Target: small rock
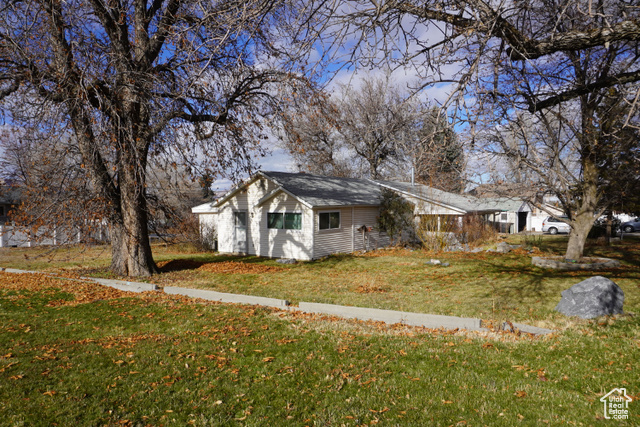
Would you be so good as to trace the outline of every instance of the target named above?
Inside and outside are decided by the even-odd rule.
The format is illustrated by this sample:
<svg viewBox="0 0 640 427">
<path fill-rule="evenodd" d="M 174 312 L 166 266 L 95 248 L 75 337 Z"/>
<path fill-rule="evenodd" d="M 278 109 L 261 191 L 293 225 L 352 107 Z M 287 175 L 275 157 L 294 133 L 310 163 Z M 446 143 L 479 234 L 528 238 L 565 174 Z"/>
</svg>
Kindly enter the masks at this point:
<svg viewBox="0 0 640 427">
<path fill-rule="evenodd" d="M 447 262 L 443 263 L 440 265 L 443 267 L 448 267 L 450 264 Z"/>
<path fill-rule="evenodd" d="M 619 314 L 623 313 L 624 293 L 622 289 L 612 281 L 602 276 L 594 276 L 583 281 L 562 292 L 562 297 L 555 310 L 567 316 L 577 316 L 586 319 L 607 315 Z"/>
<path fill-rule="evenodd" d="M 512 250 L 511 245 L 510 245 L 505 242 L 501 242 L 499 243 L 498 243 L 496 248 L 496 252 L 501 253 L 507 253 L 511 251 Z"/>
<path fill-rule="evenodd" d="M 276 260 L 277 263 L 284 264 L 296 264 L 297 262 L 297 260 L 295 259 L 283 259 L 285 258 Z"/>
</svg>

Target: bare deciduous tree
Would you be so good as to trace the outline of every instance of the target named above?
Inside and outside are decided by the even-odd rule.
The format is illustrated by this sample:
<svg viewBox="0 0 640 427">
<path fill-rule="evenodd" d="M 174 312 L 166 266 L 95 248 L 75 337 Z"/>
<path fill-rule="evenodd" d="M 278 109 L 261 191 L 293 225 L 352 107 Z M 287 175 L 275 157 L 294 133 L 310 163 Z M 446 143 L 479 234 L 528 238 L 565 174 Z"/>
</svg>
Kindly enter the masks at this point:
<svg viewBox="0 0 640 427">
<path fill-rule="evenodd" d="M 315 173 L 337 176 L 368 177 L 374 179 L 409 179 L 411 168 L 415 170 L 417 179 L 447 191 L 459 191 L 462 184 L 463 152 L 454 132 L 447 120 L 439 111 L 413 98 L 391 83 L 390 76 L 365 78 L 358 88 L 344 87 L 333 96 L 325 95 L 315 99 L 306 106 L 295 110 L 289 116 L 285 130 L 285 144 L 303 170 Z"/>
<path fill-rule="evenodd" d="M 402 139 L 404 133 L 415 131 L 414 125 L 415 115 L 410 106 L 401 95 L 398 89 L 391 84 L 390 75 L 384 78 L 364 79 L 360 87 L 356 89 L 349 87 L 344 87 L 338 108 L 341 113 L 338 130 L 346 146 L 356 154 L 355 159 L 360 165 L 361 171 L 359 175 L 368 177 L 375 180 L 382 178 L 384 166 L 388 165 L 390 160 L 396 156 L 397 142 Z"/>
<path fill-rule="evenodd" d="M 267 118 L 274 117 L 279 107 L 284 84 L 292 85 L 301 80 L 287 68 L 301 43 L 284 47 L 281 36 L 293 27 L 302 35 L 303 25 L 292 25 L 300 11 L 285 1 L 255 0 L 242 1 L 154 0 L 77 1 L 39 0 L 12 1 L 2 0 L 0 6 L 0 106 L 14 125 L 33 129 L 51 126 L 41 120 L 46 115 L 59 117 L 58 126 L 72 141 L 88 179 L 86 187 L 100 205 L 112 229 L 112 269 L 116 274 L 140 276 L 156 272 L 148 237 L 147 175 L 149 155 L 181 144 L 179 152 L 186 157 L 207 156 L 215 172 L 248 169 L 252 153 L 262 150 L 259 144 Z"/>
<path fill-rule="evenodd" d="M 614 104 L 626 106 L 618 127 L 638 127 L 637 116 L 640 88 L 640 9 L 637 5 L 617 0 L 552 0 L 518 1 L 448 0 L 427 2 L 386 0 L 380 1 L 356 0 L 326 9 L 330 44 L 351 46 L 346 60 L 361 66 L 377 66 L 390 63 L 397 67 L 412 66 L 422 77 L 421 89 L 440 83 L 451 83 L 452 92 L 444 107 L 456 110 L 460 119 L 468 124 L 472 142 L 475 136 L 507 129 L 517 129 L 520 133 L 517 145 L 495 144 L 493 153 L 509 159 L 515 168 L 525 168 L 559 198 L 569 217 L 572 231 L 565 257 L 575 259 L 582 257 L 585 240 L 595 218 L 609 202 L 602 191 L 603 159 L 623 147 L 602 134 L 605 122 L 599 112 L 615 98 Z M 522 131 L 526 122 L 533 124 L 535 139 L 527 139 Z"/>
<path fill-rule="evenodd" d="M 326 93 L 322 93 L 289 111 L 285 116 L 282 138 L 286 149 L 290 153 L 300 170 L 319 175 L 343 177 L 353 177 L 357 175 L 350 157 L 346 152 L 345 144 L 339 132 L 340 113 L 339 108 Z"/>
<path fill-rule="evenodd" d="M 463 191 L 465 186 L 465 156 L 463 146 L 448 119 L 439 108 L 426 106 L 414 102 L 413 108 L 416 119 L 413 132 L 406 133 L 403 138 L 397 142 L 398 150 L 397 155 L 398 159 L 397 168 L 403 179 L 407 179 L 407 164 L 413 168 L 415 180 L 431 187 L 450 192 L 459 193 Z"/>
</svg>

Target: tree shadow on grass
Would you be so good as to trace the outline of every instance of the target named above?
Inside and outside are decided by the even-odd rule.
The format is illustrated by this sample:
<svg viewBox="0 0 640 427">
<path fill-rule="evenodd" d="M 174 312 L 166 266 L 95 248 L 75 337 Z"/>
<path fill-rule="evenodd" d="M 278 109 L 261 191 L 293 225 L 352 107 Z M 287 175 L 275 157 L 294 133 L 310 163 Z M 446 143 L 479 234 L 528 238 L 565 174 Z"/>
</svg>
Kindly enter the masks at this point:
<svg viewBox="0 0 640 427">
<path fill-rule="evenodd" d="M 610 258 L 618 260 L 632 267 L 640 267 L 640 242 L 632 245 L 618 246 L 589 246 L 586 251 L 591 256 L 598 256 Z"/>
<path fill-rule="evenodd" d="M 167 261 L 159 261 L 157 264 L 161 272 L 165 273 L 178 271 L 191 270 L 195 270 L 206 264 L 213 264 L 227 262 L 234 262 L 246 264 L 271 264 L 275 260 L 270 258 L 254 256 L 255 255 L 239 255 L 221 254 L 208 257 L 205 261 L 200 257 L 200 259 L 184 258 L 174 259 Z"/>
<path fill-rule="evenodd" d="M 503 300 L 505 304 L 513 305 L 530 304 L 534 303 L 544 305 L 559 301 L 562 291 L 590 277 L 597 276 L 604 276 L 614 281 L 618 279 L 626 279 L 640 282 L 640 270 L 631 266 L 623 266 L 619 268 L 594 271 L 577 271 L 571 272 L 548 269 L 532 266 L 507 266 L 501 263 L 486 261 L 483 264 L 483 270 L 494 277 L 498 277 L 502 274 L 510 275 L 513 279 L 513 283 L 509 284 L 507 279 L 503 279 L 502 283 L 491 286 L 491 292 Z"/>
</svg>

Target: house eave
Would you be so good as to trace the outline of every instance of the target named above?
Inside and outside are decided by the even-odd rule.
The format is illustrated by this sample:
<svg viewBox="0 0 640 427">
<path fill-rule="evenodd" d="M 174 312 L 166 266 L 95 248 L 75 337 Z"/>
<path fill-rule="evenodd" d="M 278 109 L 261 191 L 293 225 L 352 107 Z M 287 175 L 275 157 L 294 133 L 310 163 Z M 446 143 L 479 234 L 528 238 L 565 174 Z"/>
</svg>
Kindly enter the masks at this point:
<svg viewBox="0 0 640 427">
<path fill-rule="evenodd" d="M 240 183 L 233 188 L 228 191 L 225 195 L 214 203 L 212 206 L 218 208 L 224 204 L 233 197 L 240 192 L 247 189 L 249 186 L 259 179 L 265 177 L 260 170 L 254 175 L 246 180 Z"/>
<path fill-rule="evenodd" d="M 463 215 L 475 211 L 468 211 L 459 207 L 447 204 L 440 201 L 423 196 L 404 191 L 385 184 L 384 184 L 370 180 L 369 181 L 373 182 L 382 187 L 386 188 L 404 195 L 407 197 L 415 198 L 435 205 L 456 211 Z"/>
</svg>

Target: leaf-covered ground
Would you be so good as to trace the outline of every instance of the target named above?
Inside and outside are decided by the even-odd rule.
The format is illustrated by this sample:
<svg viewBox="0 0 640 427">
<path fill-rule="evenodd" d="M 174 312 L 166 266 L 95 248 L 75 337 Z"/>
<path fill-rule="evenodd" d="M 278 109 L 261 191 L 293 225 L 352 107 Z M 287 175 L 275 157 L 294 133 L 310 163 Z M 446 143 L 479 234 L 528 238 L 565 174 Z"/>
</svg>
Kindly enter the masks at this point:
<svg viewBox="0 0 640 427">
<path fill-rule="evenodd" d="M 640 318 L 629 315 L 583 323 L 563 332 L 542 339 L 498 333 L 486 334 L 434 331 L 305 315 L 261 308 L 210 303 L 156 293 L 132 294 L 81 281 L 56 279 L 45 275 L 12 275 L 0 272 L 0 411 L 3 425 L 375 425 L 607 425 L 599 398 L 615 387 L 625 387 L 636 399 L 640 399 L 640 381 L 636 370 L 640 354 Z M 631 418 L 615 425 L 639 425 L 640 407 L 636 400 L 629 405 Z"/>
</svg>

